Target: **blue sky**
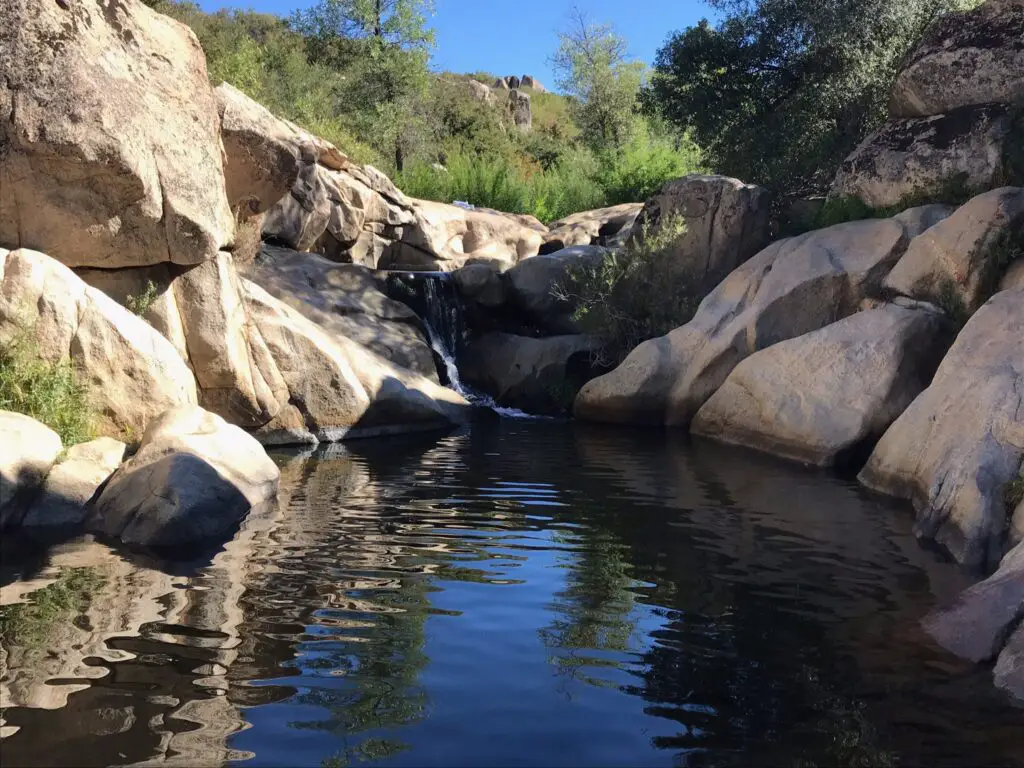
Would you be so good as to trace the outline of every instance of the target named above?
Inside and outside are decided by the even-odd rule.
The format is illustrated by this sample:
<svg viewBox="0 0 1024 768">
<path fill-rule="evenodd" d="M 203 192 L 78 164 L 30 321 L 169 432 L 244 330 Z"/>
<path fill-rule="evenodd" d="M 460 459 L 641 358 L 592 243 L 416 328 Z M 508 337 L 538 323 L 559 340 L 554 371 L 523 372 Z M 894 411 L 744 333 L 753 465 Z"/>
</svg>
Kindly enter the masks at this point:
<svg viewBox="0 0 1024 768">
<path fill-rule="evenodd" d="M 574 2 L 595 21 L 610 23 L 630 42 L 631 55 L 650 64 L 657 49 L 671 32 L 693 24 L 711 13 L 702 0 L 436 0 L 436 14 L 431 23 L 437 31 L 437 46 L 434 56 L 434 68 L 459 72 L 482 70 L 504 75 L 532 74 L 551 86 L 553 77 L 547 60 L 556 46 L 556 36 Z M 286 15 L 296 8 L 310 6 L 315 0 L 198 0 L 204 10 L 214 10 L 224 7 L 247 7 L 259 11 Z"/>
</svg>

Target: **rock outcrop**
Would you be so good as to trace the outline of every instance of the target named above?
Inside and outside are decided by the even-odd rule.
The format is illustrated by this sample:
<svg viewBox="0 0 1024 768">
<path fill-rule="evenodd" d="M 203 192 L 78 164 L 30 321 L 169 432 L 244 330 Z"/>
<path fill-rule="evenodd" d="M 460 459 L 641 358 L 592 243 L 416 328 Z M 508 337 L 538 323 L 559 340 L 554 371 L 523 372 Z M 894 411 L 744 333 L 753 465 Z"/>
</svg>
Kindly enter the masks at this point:
<svg viewBox="0 0 1024 768">
<path fill-rule="evenodd" d="M 272 501 L 277 494 L 279 470 L 255 439 L 239 428 L 228 424 L 221 418 L 193 405 L 169 410 L 150 425 L 136 454 L 112 476 L 88 516 L 87 525 L 95 532 L 118 538 L 125 544 L 150 547 L 194 544 L 223 536 L 239 523 L 253 507 Z"/>
<path fill-rule="evenodd" d="M 164 262 L 191 265 L 205 262 L 233 243 L 233 222 L 225 190 L 219 118 L 201 47 L 190 29 L 134 0 L 103 3 L 8 0 L 0 8 L 0 244 L 40 250 L 70 266 L 135 267 Z"/>
<path fill-rule="evenodd" d="M 38 488 L 63 450 L 62 439 L 52 430 L 28 416 L 7 411 L 0 411 L 0 434 L 3 438 L 0 442 L 0 529 L 19 523 L 26 503 L 26 496 Z"/>
<path fill-rule="evenodd" d="M 509 91 L 508 102 L 508 110 L 513 124 L 520 132 L 527 133 L 532 130 L 532 107 L 531 98 L 529 94 L 517 88 L 513 88 Z"/>
<path fill-rule="evenodd" d="M 691 427 L 694 433 L 814 465 L 827 466 L 860 460 L 891 424 L 928 384 L 951 341 L 949 324 L 937 308 L 908 302 L 906 306 L 888 304 L 864 310 L 809 334 L 775 344 L 743 360 L 697 414 Z"/>
<path fill-rule="evenodd" d="M 922 117 L 950 112 L 963 107 L 997 103 L 1011 104 L 1024 99 L 1024 5 L 1014 0 L 989 0 L 972 11 L 946 13 L 933 23 L 905 64 L 897 79 L 890 99 L 889 112 L 894 118 Z"/>
<path fill-rule="evenodd" d="M 637 218 L 644 206 L 642 203 L 629 203 L 610 207 L 581 212 L 571 215 L 552 224 L 540 249 L 542 255 L 556 252 L 570 247 L 582 245 L 621 245 L 629 235 Z"/>
<path fill-rule="evenodd" d="M 506 273 L 510 310 L 520 315 L 529 323 L 549 334 L 570 334 L 580 332 L 571 318 L 576 307 L 575 302 L 563 294 L 573 294 L 577 287 L 573 279 L 575 271 L 598 267 L 610 252 L 603 247 L 587 245 L 567 248 L 554 253 L 525 260 Z"/>
<path fill-rule="evenodd" d="M 87 508 L 102 487 L 118 468 L 124 458 L 127 446 L 121 442 L 108 437 L 98 439 L 70 447 L 47 476 L 40 492 L 34 500 L 21 522 L 22 527 L 49 528 L 77 526 L 83 522 L 87 514 Z"/>
<path fill-rule="evenodd" d="M 976 663 L 996 661 L 994 675 L 996 684 L 1018 698 L 1024 699 L 1024 617 L 1024 543 L 1007 554 L 994 575 L 962 593 L 954 604 L 930 616 L 925 623 L 926 629 L 939 643 L 957 655 Z"/>
<path fill-rule="evenodd" d="M 140 436 L 152 419 L 174 406 L 197 403 L 196 379 L 171 342 L 147 323 L 101 292 L 85 284 L 72 270 L 48 256 L 28 250 L 0 251 L 0 337 L 9 338 L 29 332 L 40 359 L 52 362 L 70 359 L 79 373 L 101 422 L 96 425 L 100 432 L 117 438 L 126 432 Z"/>
<path fill-rule="evenodd" d="M 443 271 L 451 271 L 469 263 L 484 262 L 506 269 L 522 260 L 537 254 L 542 241 L 542 234 L 508 217 L 431 201 L 415 200 L 413 206 L 416 222 L 415 226 L 406 228 L 402 241 L 389 249 L 378 263 L 379 268 Z"/>
<path fill-rule="evenodd" d="M 486 334 L 471 342 L 460 358 L 460 372 L 465 383 L 492 396 L 499 405 L 520 409 L 532 414 L 561 415 L 571 410 L 573 400 L 580 387 L 595 375 L 594 360 L 600 348 L 599 340 L 583 335 L 555 336 L 543 338 L 533 338 L 494 332 Z"/>
<path fill-rule="evenodd" d="M 862 301 L 879 293 L 884 278 L 905 251 L 912 238 L 951 213 L 945 206 L 928 206 L 911 210 L 891 219 L 851 222 L 775 242 L 736 269 L 702 301 L 692 321 L 664 336 L 640 344 L 617 369 L 586 384 L 576 400 L 576 416 L 589 420 L 627 423 L 686 425 L 743 359 L 776 343 L 810 333 L 858 311 Z"/>
<path fill-rule="evenodd" d="M 769 243 L 769 195 L 766 189 L 723 176 L 691 175 L 666 183 L 659 193 L 646 202 L 633 227 L 631 241 L 638 242 L 646 235 L 653 237 L 670 218 L 681 218 L 686 230 L 672 247 L 672 259 L 682 274 L 686 275 L 697 293 L 702 296 L 741 264 Z"/>
<path fill-rule="evenodd" d="M 436 381 L 437 376 L 434 358 L 418 317 L 407 305 L 387 297 L 380 289 L 375 274 L 364 266 L 350 264 L 337 264 L 317 255 L 301 253 L 264 244 L 260 258 L 242 269 L 243 274 L 270 294 L 294 309 L 328 333 L 355 341 L 391 363 Z"/>
<path fill-rule="evenodd" d="M 289 405 L 273 420 L 257 432 L 257 437 L 266 444 L 312 443 L 399 432 L 449 427 L 460 418 L 467 406 L 466 401 L 454 392 L 410 371 L 395 366 L 347 338 L 331 334 L 252 282 L 243 281 L 250 316 L 261 334 L 290 394 Z"/>
<path fill-rule="evenodd" d="M 873 208 L 893 207 L 911 198 L 950 196 L 950 183 L 982 192 L 1008 183 L 1022 183 L 1013 175 L 1023 172 L 1012 158 L 1019 144 L 1020 122 L 1014 120 L 1012 107 L 1024 94 L 1024 7 L 1016 0 L 989 0 L 971 11 L 940 15 L 905 64 L 891 93 L 888 122 L 868 138 L 844 161 L 830 191 L 830 197 L 857 197 Z"/>
<path fill-rule="evenodd" d="M 955 211 L 949 218 L 926 231 L 912 241 L 907 251 L 887 278 L 884 285 L 894 293 L 935 303 L 959 302 L 968 313 L 973 313 L 994 293 L 1012 256 L 1019 250 L 1024 252 L 1024 188 L 1004 187 L 979 195 Z"/>
<path fill-rule="evenodd" d="M 973 567 L 993 567 L 1003 554 L 1008 530 L 1012 542 L 1024 536 L 1024 520 L 1009 519 L 1014 512 L 1005 508 L 1004 489 L 1019 471 L 1024 453 L 1024 290 L 999 292 L 972 317 L 941 364 L 931 384 L 885 433 L 860 476 L 861 482 L 875 490 L 911 500 L 917 512 L 916 531 L 920 537 L 937 541 L 960 562 Z"/>
</svg>

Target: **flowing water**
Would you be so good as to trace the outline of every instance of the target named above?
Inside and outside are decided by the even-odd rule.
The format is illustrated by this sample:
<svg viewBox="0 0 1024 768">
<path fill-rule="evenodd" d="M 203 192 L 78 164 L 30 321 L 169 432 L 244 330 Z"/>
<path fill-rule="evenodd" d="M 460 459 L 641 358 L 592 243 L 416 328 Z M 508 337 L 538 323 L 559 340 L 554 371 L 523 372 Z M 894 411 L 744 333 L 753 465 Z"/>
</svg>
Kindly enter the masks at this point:
<svg viewBox="0 0 1024 768">
<path fill-rule="evenodd" d="M 172 564 L 113 551 L 97 543 L 68 543 L 40 555 L 8 540 L 2 570 L 7 595 L 43 586 L 27 607 L 3 609 L 1 762 L 5 766 L 134 764 L 279 766 L 830 765 L 1024 766 L 1024 714 L 993 689 L 989 670 L 959 662 L 921 632 L 920 618 L 967 583 L 958 570 L 914 543 L 907 510 L 867 496 L 855 484 L 742 453 L 655 432 L 610 431 L 556 422 L 504 420 L 444 436 L 367 441 L 312 455 L 282 455 L 282 510 L 249 520 L 233 541 L 210 559 Z"/>
</svg>

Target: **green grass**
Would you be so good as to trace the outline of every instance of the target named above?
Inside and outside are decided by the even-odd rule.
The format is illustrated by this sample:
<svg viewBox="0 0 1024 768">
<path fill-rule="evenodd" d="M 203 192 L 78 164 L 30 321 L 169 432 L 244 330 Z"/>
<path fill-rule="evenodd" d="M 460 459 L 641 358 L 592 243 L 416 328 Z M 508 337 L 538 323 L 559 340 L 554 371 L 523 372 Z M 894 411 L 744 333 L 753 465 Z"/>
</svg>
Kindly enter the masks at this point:
<svg viewBox="0 0 1024 768">
<path fill-rule="evenodd" d="M 0 409 L 27 415 L 53 429 L 61 438 L 65 447 L 89 440 L 93 435 L 92 426 L 94 415 L 89 403 L 86 389 L 79 381 L 70 360 L 51 363 L 40 358 L 31 333 L 24 331 L 11 340 L 0 344 Z"/>
<path fill-rule="evenodd" d="M 59 624 L 68 622 L 88 608 L 94 594 L 105 582 L 104 576 L 91 568 L 73 568 L 62 571 L 55 582 L 32 594 L 29 602 L 0 606 L 0 644 L 8 648 L 16 646 L 32 649 L 41 649 L 46 646 L 54 630 Z"/>
<path fill-rule="evenodd" d="M 1008 514 L 1011 516 L 1016 509 L 1024 500 L 1024 467 L 1022 467 L 1019 475 L 1008 483 L 1004 490 L 1004 496 L 1005 506 Z"/>
</svg>

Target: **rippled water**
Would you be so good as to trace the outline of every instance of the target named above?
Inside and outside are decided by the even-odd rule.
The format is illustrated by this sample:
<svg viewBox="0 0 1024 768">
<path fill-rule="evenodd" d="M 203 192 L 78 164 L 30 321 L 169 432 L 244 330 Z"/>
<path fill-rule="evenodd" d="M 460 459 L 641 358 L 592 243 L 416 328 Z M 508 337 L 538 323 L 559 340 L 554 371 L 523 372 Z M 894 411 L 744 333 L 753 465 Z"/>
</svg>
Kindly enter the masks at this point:
<svg viewBox="0 0 1024 768">
<path fill-rule="evenodd" d="M 95 543 L 62 545 L 42 558 L 8 542 L 3 572 L 30 580 L 6 586 L 5 593 L 51 584 L 36 595 L 35 618 L 4 630 L 3 766 L 132 764 L 361 765 L 1001 765 L 1024 766 L 1024 714 L 992 689 L 989 672 L 957 661 L 921 633 L 919 619 L 965 584 L 957 570 L 913 542 L 908 512 L 865 495 L 856 485 L 735 451 L 648 432 L 608 431 L 556 423 L 506 421 L 439 438 L 392 438 L 307 457 L 281 455 L 285 508 L 276 516 L 252 519 L 225 550 L 205 561 L 173 565 L 119 554 Z M 63 609 L 39 610 L 59 600 L 58 588 L 73 594 Z"/>
</svg>

